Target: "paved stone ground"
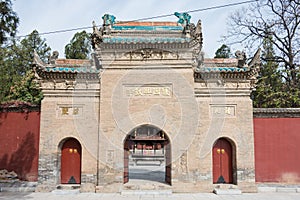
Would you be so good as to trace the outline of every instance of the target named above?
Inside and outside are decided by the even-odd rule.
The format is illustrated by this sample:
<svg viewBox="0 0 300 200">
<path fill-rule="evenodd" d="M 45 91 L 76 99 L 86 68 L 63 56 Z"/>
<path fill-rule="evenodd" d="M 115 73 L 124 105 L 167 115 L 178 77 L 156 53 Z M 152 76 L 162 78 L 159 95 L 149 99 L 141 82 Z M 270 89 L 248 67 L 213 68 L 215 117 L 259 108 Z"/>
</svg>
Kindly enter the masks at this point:
<svg viewBox="0 0 300 200">
<path fill-rule="evenodd" d="M 129 180 L 139 180 L 152 181 L 164 183 L 165 181 L 165 167 L 164 165 L 158 166 L 152 165 L 144 166 L 129 166 Z"/>
<path fill-rule="evenodd" d="M 169 199 L 176 200 L 300 200 L 300 187 L 278 187 L 266 185 L 262 185 L 259 189 L 260 193 L 246 193 L 239 195 L 218 195 L 211 193 L 190 193 L 182 194 L 184 193 L 162 194 L 155 193 L 153 194 L 124 194 L 116 193 L 112 194 L 100 193 L 79 193 L 75 194 L 66 192 L 67 193 L 45 193 L 23 192 L 0 192 L 0 200 L 69 200 L 100 200 L 126 200 L 124 199 L 132 200 L 165 200 Z M 157 184 L 162 184 L 164 181 L 164 165 L 160 166 L 130 166 L 129 169 L 130 180 L 128 184 L 138 184 L 145 185 L 145 183 L 150 183 L 154 181 Z"/>
<path fill-rule="evenodd" d="M 300 193 L 256 193 L 237 195 L 216 195 L 212 193 L 183 194 L 161 195 L 160 196 L 154 195 L 131 195 L 109 194 L 86 193 L 74 194 L 66 194 L 62 195 L 50 193 L 24 193 L 0 192 L 0 200 L 61 200 L 80 200 L 84 199 L 87 200 L 112 200 L 110 199 L 117 200 L 123 200 L 127 199 L 134 200 L 154 200 L 152 199 L 161 200 L 171 199 L 180 200 L 300 200 Z"/>
</svg>

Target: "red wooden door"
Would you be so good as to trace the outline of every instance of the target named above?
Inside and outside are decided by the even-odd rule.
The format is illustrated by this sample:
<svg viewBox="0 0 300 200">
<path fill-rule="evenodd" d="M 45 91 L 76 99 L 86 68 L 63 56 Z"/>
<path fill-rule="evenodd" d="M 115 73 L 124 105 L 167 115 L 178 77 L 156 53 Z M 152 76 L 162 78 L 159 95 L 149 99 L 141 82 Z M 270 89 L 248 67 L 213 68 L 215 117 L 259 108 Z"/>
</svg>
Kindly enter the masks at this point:
<svg viewBox="0 0 300 200">
<path fill-rule="evenodd" d="M 218 139 L 213 148 L 213 183 L 233 183 L 232 161 L 232 149 L 231 145 L 226 139 L 222 138 Z"/>
<path fill-rule="evenodd" d="M 128 138 L 125 142 L 124 147 L 124 181 L 123 179 L 124 184 L 128 182 L 129 180 L 129 165 L 128 167 L 129 163 L 129 151 L 128 142 L 129 144 Z"/>
<path fill-rule="evenodd" d="M 75 139 L 68 139 L 63 145 L 62 149 L 61 160 L 61 183 L 64 184 L 80 184 L 81 180 L 81 146 L 79 142 Z"/>
<path fill-rule="evenodd" d="M 171 185 L 171 161 L 172 163 L 171 156 L 171 147 L 169 142 L 168 140 L 164 146 L 165 150 L 165 182 Z"/>
</svg>

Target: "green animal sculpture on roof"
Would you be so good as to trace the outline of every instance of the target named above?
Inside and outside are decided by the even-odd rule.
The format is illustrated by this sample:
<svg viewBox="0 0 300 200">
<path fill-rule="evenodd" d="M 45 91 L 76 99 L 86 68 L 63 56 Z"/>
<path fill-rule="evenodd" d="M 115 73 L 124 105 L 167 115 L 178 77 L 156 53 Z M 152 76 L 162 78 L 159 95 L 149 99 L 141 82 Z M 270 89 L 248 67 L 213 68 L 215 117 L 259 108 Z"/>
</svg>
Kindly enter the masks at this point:
<svg viewBox="0 0 300 200">
<path fill-rule="evenodd" d="M 174 15 L 179 18 L 178 23 L 183 25 L 186 26 L 190 24 L 190 21 L 191 17 L 188 13 L 184 12 L 183 13 L 175 12 Z"/>
<path fill-rule="evenodd" d="M 103 24 L 106 25 L 113 25 L 115 22 L 116 17 L 112 15 L 108 14 L 106 14 L 102 17 L 103 21 Z"/>
</svg>

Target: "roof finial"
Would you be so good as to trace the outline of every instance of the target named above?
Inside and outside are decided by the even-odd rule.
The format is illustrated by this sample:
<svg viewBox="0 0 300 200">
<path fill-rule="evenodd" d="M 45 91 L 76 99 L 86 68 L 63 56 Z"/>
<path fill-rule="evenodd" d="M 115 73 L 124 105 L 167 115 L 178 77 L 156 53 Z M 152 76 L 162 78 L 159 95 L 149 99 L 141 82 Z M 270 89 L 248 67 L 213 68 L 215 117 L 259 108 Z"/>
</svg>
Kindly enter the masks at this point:
<svg viewBox="0 0 300 200">
<path fill-rule="evenodd" d="M 112 15 L 108 14 L 106 14 L 102 17 L 103 21 L 103 25 L 111 25 L 112 26 L 115 22 L 116 17 Z"/>
<path fill-rule="evenodd" d="M 178 23 L 183 25 L 184 26 L 188 26 L 190 23 L 191 16 L 186 12 L 181 13 L 177 12 L 175 12 L 174 15 L 179 18 Z"/>
</svg>

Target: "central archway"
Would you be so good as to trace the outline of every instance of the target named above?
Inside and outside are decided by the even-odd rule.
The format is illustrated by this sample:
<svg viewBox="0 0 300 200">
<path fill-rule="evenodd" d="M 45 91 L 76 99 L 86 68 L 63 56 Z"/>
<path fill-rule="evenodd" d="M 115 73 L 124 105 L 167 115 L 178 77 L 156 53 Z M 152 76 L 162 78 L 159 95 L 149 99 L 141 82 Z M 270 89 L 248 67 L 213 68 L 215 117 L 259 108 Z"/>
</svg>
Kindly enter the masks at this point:
<svg viewBox="0 0 300 200">
<path fill-rule="evenodd" d="M 155 181 L 164 182 L 171 185 L 171 146 L 170 141 L 167 135 L 164 131 L 159 128 L 155 126 L 146 124 L 147 125 L 142 125 L 135 128 L 130 132 L 125 139 L 124 144 L 124 183 L 126 183 L 132 178 Z M 162 167 L 165 172 L 151 173 L 151 169 L 153 169 L 153 166 Z M 140 170 L 139 176 L 133 176 L 135 171 Z M 158 177 L 163 178 L 162 181 L 156 178 L 161 175 L 165 177 Z M 132 168 L 130 173 L 130 167 Z M 144 171 L 146 173 L 141 173 Z M 147 170 L 149 172 L 146 174 Z"/>
</svg>

